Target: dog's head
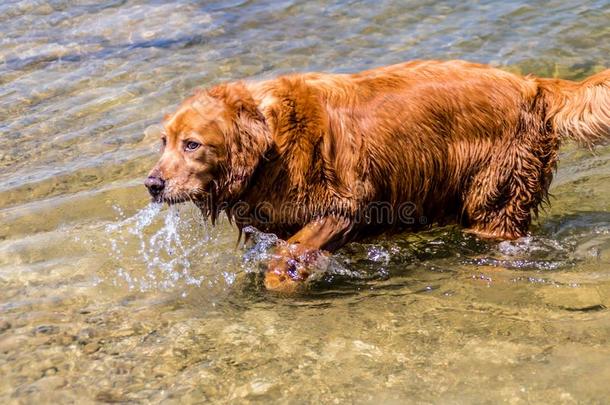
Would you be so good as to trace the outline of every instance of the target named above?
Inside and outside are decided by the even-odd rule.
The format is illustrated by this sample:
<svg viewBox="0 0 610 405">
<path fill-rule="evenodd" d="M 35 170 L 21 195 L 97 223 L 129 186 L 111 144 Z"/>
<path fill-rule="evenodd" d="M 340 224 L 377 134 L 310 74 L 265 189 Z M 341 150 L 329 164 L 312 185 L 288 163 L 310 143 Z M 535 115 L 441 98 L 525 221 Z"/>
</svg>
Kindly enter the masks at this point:
<svg viewBox="0 0 610 405">
<path fill-rule="evenodd" d="M 245 86 L 239 83 L 221 85 L 206 91 L 202 91 L 183 102 L 175 113 L 164 119 L 162 135 L 162 156 L 151 171 L 145 183 L 154 201 L 172 204 L 191 200 L 199 205 L 211 197 L 228 199 L 237 197 L 248 182 L 261 157 L 270 146 L 270 135 L 265 120 Z"/>
</svg>

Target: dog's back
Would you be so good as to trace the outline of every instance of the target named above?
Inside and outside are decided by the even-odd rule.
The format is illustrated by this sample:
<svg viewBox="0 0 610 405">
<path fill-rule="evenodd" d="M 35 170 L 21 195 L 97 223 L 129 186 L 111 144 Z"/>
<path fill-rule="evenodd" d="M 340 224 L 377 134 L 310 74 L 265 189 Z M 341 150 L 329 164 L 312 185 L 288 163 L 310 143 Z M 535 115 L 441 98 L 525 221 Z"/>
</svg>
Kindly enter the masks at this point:
<svg viewBox="0 0 610 405">
<path fill-rule="evenodd" d="M 292 201 L 308 201 L 307 212 L 314 216 L 329 212 L 339 212 L 368 219 L 359 224 L 361 234 L 398 225 L 417 225 L 417 219 L 425 217 L 428 222 L 457 221 L 483 235 L 513 239 L 525 233 L 537 208 L 546 196 L 556 163 L 560 136 L 571 137 L 589 143 L 608 139 L 608 70 L 580 84 L 570 82 L 519 76 L 483 65 L 458 61 L 417 61 L 365 71 L 351 75 L 315 73 L 285 76 L 267 83 L 275 98 L 275 140 L 281 155 L 286 161 L 286 180 L 292 187 Z M 389 205 L 390 210 L 379 217 L 379 202 Z M 410 214 L 404 219 L 399 214 L 406 203 Z"/>
</svg>

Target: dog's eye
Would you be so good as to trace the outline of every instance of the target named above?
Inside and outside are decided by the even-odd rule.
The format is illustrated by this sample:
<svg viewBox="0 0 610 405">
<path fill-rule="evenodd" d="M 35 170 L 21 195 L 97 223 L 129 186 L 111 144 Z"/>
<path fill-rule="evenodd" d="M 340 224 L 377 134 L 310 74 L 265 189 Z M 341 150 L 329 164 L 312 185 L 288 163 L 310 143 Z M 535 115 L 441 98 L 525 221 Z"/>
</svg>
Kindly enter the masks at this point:
<svg viewBox="0 0 610 405">
<path fill-rule="evenodd" d="M 167 143 L 167 138 L 165 137 L 163 137 L 161 138 L 162 146 L 165 147 Z"/>
<path fill-rule="evenodd" d="M 187 141 L 185 144 L 185 150 L 188 151 L 193 151 L 199 148 L 201 145 L 200 143 L 193 141 Z"/>
</svg>

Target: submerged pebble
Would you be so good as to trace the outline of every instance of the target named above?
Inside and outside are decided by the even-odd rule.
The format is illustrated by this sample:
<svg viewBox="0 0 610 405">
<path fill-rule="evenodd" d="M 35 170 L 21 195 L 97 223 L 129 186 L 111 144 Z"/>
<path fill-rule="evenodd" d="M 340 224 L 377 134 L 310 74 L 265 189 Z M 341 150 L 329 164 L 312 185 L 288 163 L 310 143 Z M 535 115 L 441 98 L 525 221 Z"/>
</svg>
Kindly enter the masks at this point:
<svg viewBox="0 0 610 405">
<path fill-rule="evenodd" d="M 6 320 L 0 320 L 0 333 L 4 332 L 11 328 L 11 326 L 12 326 L 10 322 Z"/>
<path fill-rule="evenodd" d="M 33 331 L 34 334 L 43 334 L 48 335 L 55 334 L 59 332 L 59 327 L 52 325 L 40 325 L 36 327 L 35 327 Z"/>
<path fill-rule="evenodd" d="M 100 351 L 101 346 L 99 343 L 95 342 L 92 342 L 85 344 L 82 349 L 84 353 L 89 354 L 91 354 L 97 352 L 99 349 Z"/>
</svg>

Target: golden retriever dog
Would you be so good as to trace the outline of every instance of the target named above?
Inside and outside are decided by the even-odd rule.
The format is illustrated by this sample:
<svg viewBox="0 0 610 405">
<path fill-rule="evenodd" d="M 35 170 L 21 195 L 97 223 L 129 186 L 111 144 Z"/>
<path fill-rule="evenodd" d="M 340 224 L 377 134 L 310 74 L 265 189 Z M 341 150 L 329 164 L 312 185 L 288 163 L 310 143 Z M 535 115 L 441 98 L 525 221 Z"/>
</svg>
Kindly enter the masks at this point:
<svg viewBox="0 0 610 405">
<path fill-rule="evenodd" d="M 520 76 L 484 65 L 458 61 L 415 61 L 350 74 L 296 73 L 269 80 L 228 82 L 196 93 L 164 120 L 162 156 L 145 181 L 153 200 L 172 204 L 191 200 L 213 221 L 223 211 L 241 232 L 248 224 L 286 240 L 265 273 L 266 288 L 288 292 L 302 285 L 310 273 L 310 265 L 322 251 L 331 252 L 348 242 L 387 231 L 415 230 L 435 224 L 457 223 L 484 238 L 513 239 L 524 236 L 546 195 L 557 163 L 559 144 L 568 138 L 590 147 L 610 139 L 610 70 L 605 70 L 581 82 Z"/>
</svg>

